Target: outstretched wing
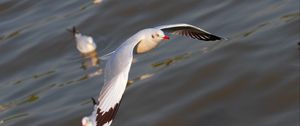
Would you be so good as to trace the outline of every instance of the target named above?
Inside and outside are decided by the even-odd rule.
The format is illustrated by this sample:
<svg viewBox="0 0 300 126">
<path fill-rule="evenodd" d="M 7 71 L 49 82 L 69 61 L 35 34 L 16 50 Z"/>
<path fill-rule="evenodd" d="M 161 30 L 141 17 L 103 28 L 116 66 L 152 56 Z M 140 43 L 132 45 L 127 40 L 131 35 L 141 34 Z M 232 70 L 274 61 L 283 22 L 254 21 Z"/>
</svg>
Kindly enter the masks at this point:
<svg viewBox="0 0 300 126">
<path fill-rule="evenodd" d="M 192 25 L 186 24 L 174 24 L 172 25 L 166 25 L 155 27 L 159 29 L 160 29 L 165 32 L 168 33 L 179 35 L 188 36 L 194 39 L 202 40 L 207 41 L 214 41 L 224 39 L 226 39 L 212 34 L 202 29 Z"/>
<path fill-rule="evenodd" d="M 116 115 L 117 112 L 120 105 L 121 100 L 127 84 L 129 71 L 130 69 L 133 57 L 133 48 L 134 47 L 130 48 L 127 47 L 134 46 L 139 42 L 141 37 L 140 34 L 135 34 L 135 35 L 131 37 L 112 53 L 107 62 L 105 67 L 104 76 L 104 86 L 100 92 L 99 99 L 98 97 L 99 104 L 97 109 L 96 120 L 96 126 L 109 126 Z"/>
<path fill-rule="evenodd" d="M 96 117 L 96 126 L 109 126 L 112 122 L 116 115 L 119 108 L 122 97 L 127 85 L 129 69 L 131 64 L 131 60 L 128 61 L 130 64 L 124 65 L 127 63 L 117 56 L 116 52 L 112 54 L 112 55 L 108 60 L 106 64 L 105 71 L 104 86 L 101 91 L 98 100 L 99 104 L 98 105 Z"/>
<path fill-rule="evenodd" d="M 115 79 L 107 83 L 103 89 L 101 91 L 99 99 L 98 98 L 99 104 L 97 110 L 96 123 L 97 125 L 95 126 L 109 126 L 115 117 L 117 112 L 118 111 L 121 100 L 126 87 L 126 84 L 124 84 L 120 83 L 123 80 L 121 76 L 117 76 Z M 125 85 L 124 88 L 122 85 Z M 127 79 L 126 82 L 127 84 Z M 117 84 L 121 84 L 119 85 Z"/>
<path fill-rule="evenodd" d="M 107 60 L 111 57 L 114 52 L 115 54 L 115 51 L 111 51 L 113 52 L 110 52 L 100 57 L 101 60 Z"/>
</svg>

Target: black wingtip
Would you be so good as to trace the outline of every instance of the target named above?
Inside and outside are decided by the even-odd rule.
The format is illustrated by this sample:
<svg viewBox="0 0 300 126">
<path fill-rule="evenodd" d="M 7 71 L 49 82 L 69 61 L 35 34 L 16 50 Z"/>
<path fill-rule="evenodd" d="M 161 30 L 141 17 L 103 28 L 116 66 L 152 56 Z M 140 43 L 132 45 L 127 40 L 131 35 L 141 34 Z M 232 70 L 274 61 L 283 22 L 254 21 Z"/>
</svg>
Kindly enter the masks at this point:
<svg viewBox="0 0 300 126">
<path fill-rule="evenodd" d="M 218 36 L 214 35 L 210 35 L 210 37 L 207 37 L 209 38 L 205 41 L 211 41 L 224 40 L 228 40 L 228 38 Z"/>
<path fill-rule="evenodd" d="M 210 38 L 209 36 L 209 40 L 213 41 L 218 40 L 222 40 L 222 37 L 217 36 L 213 35 L 212 34 Z"/>
<path fill-rule="evenodd" d="M 111 106 L 111 108 L 107 111 L 103 111 L 99 108 L 97 109 L 96 124 L 98 126 L 105 126 L 103 125 L 113 121 L 116 115 L 120 105 L 121 104 L 117 103 L 113 106 Z"/>
<path fill-rule="evenodd" d="M 94 98 L 92 96 L 91 99 L 93 103 L 93 105 L 98 105 L 98 104 Z"/>
</svg>

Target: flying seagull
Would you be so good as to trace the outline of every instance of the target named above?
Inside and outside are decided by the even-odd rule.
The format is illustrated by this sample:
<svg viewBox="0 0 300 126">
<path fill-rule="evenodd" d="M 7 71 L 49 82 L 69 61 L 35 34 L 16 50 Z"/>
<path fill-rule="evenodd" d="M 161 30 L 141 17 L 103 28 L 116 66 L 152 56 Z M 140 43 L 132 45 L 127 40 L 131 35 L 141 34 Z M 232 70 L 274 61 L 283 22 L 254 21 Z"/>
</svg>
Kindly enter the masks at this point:
<svg viewBox="0 0 300 126">
<path fill-rule="evenodd" d="M 165 40 L 170 38 L 164 34 L 167 33 L 179 35 L 188 36 L 195 39 L 207 41 L 213 41 L 225 39 L 224 38 L 214 35 L 204 30 L 192 25 L 186 24 L 174 24 L 172 25 L 166 25 L 153 28 L 144 29 L 138 32 L 129 38 L 116 49 L 111 55 L 108 59 L 105 67 L 104 76 L 104 85 L 99 95 L 98 102 L 97 104 L 94 100 L 94 110 L 91 115 L 83 118 L 82 121 L 82 126 L 110 126 L 115 116 L 120 105 L 120 102 L 124 93 L 128 79 L 128 76 L 133 58 L 133 52 L 135 48 L 137 53 L 143 53 L 148 51 L 152 49 L 158 45 L 160 41 Z"/>
<path fill-rule="evenodd" d="M 74 38 L 75 36 L 76 46 L 79 51 L 80 52 L 84 54 L 90 53 L 96 50 L 96 45 L 92 37 L 90 36 L 84 35 L 77 30 L 76 27 L 71 28 L 73 29 L 68 29 L 69 32 L 73 33 Z"/>
</svg>

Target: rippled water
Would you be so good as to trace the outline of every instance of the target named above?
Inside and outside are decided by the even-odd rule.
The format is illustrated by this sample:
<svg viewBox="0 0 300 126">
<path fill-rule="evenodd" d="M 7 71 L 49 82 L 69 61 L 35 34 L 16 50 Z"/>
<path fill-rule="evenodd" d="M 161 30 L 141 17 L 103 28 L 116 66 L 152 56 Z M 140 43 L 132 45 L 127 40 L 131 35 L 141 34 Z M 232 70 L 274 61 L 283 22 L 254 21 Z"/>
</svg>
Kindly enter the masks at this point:
<svg viewBox="0 0 300 126">
<path fill-rule="evenodd" d="M 121 107 L 112 126 L 299 126 L 299 61 L 300 49 L 297 44 L 300 40 L 299 20 L 300 20 L 299 0 L 266 0 L 262 1 L 214 0 L 129 0 L 107 0 L 99 4 L 94 4 L 88 0 L 57 1 L 43 0 L 0 0 L 0 126 L 79 126 L 82 116 L 91 114 L 92 108 L 90 97 L 97 97 L 103 83 L 102 67 L 105 63 L 97 58 L 115 49 L 126 39 L 141 29 L 165 24 L 180 23 L 187 23 L 195 25 L 213 33 L 229 38 L 229 41 L 207 42 L 172 36 L 171 40 L 162 44 L 157 48 L 146 54 L 137 55 L 131 70 L 129 85 L 125 93 Z M 86 34 L 92 35 L 97 42 L 97 53 L 90 57 L 81 55 L 76 49 L 74 39 L 66 29 L 76 25 L 80 31 Z"/>
</svg>

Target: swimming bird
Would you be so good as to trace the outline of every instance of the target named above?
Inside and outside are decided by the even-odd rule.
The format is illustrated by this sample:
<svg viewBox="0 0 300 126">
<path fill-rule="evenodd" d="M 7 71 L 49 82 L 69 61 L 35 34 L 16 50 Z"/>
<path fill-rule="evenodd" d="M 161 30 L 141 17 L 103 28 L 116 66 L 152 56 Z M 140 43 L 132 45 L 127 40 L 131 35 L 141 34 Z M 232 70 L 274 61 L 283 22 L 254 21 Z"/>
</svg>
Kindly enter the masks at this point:
<svg viewBox="0 0 300 126">
<path fill-rule="evenodd" d="M 68 29 L 68 31 L 72 32 L 74 37 L 75 37 L 76 45 L 76 46 L 80 53 L 81 52 L 83 54 L 91 53 L 92 52 L 96 50 L 96 45 L 92 37 L 90 36 L 84 35 L 77 30 L 76 27 L 71 28 L 73 29 Z"/>
<path fill-rule="evenodd" d="M 143 53 L 148 51 L 152 49 L 158 45 L 162 40 L 171 39 L 164 33 L 169 33 L 174 34 L 188 36 L 195 39 L 207 41 L 213 41 L 225 39 L 224 38 L 214 35 L 204 30 L 192 25 L 186 24 L 174 24 L 172 25 L 165 25 L 152 28 L 145 29 L 138 32 L 129 38 L 116 49 L 115 50 L 108 59 L 105 67 L 104 74 L 104 85 L 99 94 L 98 103 L 95 104 L 94 109 L 91 115 L 83 118 L 82 121 L 82 126 L 110 126 L 115 116 L 120 105 L 121 100 L 127 84 L 129 71 L 132 63 L 134 50 L 135 48 L 137 53 Z"/>
</svg>

